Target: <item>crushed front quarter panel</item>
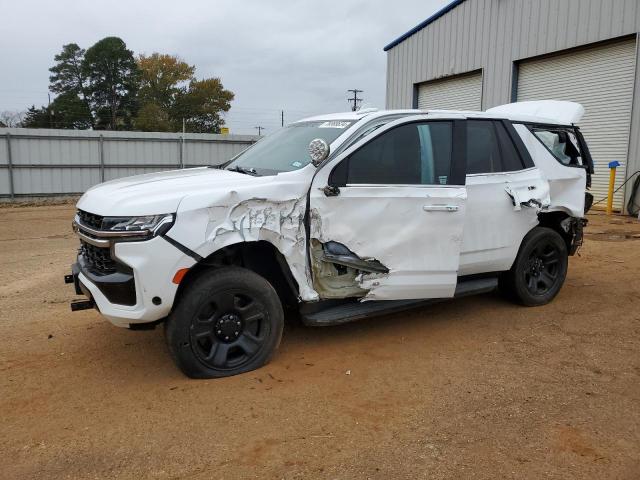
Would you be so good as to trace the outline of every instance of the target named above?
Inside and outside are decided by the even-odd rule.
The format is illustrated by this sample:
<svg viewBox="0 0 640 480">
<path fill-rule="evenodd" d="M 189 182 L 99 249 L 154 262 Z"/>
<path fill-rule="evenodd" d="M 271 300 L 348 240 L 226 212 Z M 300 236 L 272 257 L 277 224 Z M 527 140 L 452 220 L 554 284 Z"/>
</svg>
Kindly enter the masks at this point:
<svg viewBox="0 0 640 480">
<path fill-rule="evenodd" d="M 299 288 L 300 298 L 304 301 L 313 301 L 319 298 L 312 285 L 312 280 L 306 257 L 307 246 L 304 220 L 306 208 L 306 198 L 310 179 L 314 171 L 313 167 L 307 167 L 299 170 L 268 177 L 256 177 L 254 182 L 224 191 L 215 190 L 206 195 L 191 195 L 184 199 L 179 206 L 176 225 L 169 233 L 171 237 L 187 246 L 204 258 L 227 246 L 238 243 L 264 240 L 275 246 L 284 257 Z M 194 233 L 193 226 L 202 226 L 200 231 Z"/>
</svg>

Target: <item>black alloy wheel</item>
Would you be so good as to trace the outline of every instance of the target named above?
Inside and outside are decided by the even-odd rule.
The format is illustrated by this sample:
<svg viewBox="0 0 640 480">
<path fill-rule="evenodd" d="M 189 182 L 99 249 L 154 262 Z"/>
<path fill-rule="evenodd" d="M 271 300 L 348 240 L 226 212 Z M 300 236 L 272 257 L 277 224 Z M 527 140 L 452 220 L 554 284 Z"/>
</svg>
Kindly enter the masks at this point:
<svg viewBox="0 0 640 480">
<path fill-rule="evenodd" d="M 566 241 L 557 231 L 546 227 L 534 227 L 523 239 L 518 253 L 511 269 L 500 275 L 499 282 L 500 289 L 510 298 L 526 306 L 535 306 L 547 304 L 558 294 L 566 277 L 568 265 L 568 250 Z"/>
<path fill-rule="evenodd" d="M 218 369 L 234 369 L 251 360 L 265 344 L 265 339 L 269 337 L 270 325 L 266 319 L 265 308 L 252 292 L 235 289 L 218 292 L 202 305 L 197 315 L 193 317 L 190 329 L 191 345 L 197 358 L 204 364 L 211 368 Z"/>
<path fill-rule="evenodd" d="M 182 292 L 165 324 L 165 336 L 171 354 L 177 366 L 188 376 L 194 378 L 216 378 L 234 375 L 257 369 L 269 361 L 280 343 L 284 322 L 283 309 L 277 293 L 267 280 L 254 272 L 240 267 L 223 267 L 204 271 L 181 286 Z"/>
<path fill-rule="evenodd" d="M 549 240 L 539 242 L 529 256 L 527 266 L 523 271 L 527 288 L 532 295 L 543 295 L 553 289 L 558 281 L 560 272 L 560 263 L 561 253 L 556 244 Z"/>
</svg>

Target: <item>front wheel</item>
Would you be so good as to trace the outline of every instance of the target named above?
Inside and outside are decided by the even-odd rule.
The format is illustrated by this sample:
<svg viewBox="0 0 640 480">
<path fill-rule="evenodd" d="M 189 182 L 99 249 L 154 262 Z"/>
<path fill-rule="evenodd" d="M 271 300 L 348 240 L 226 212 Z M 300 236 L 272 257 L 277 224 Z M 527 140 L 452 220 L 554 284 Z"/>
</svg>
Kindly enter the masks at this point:
<svg viewBox="0 0 640 480">
<path fill-rule="evenodd" d="M 237 267 L 227 267 L 209 271 L 189 284 L 165 324 L 165 336 L 169 349 L 176 364 L 188 376 L 194 378 L 216 378 L 234 375 L 257 369 L 268 362 L 280 343 L 284 322 L 283 310 L 277 294 L 273 288 L 264 278 L 249 270 Z"/>
<path fill-rule="evenodd" d="M 527 234 L 524 238 L 514 264 L 511 269 L 500 278 L 501 289 L 505 291 L 519 302 L 527 306 L 535 306 L 547 304 L 555 298 L 562 286 L 566 277 L 568 264 L 568 253 L 567 246 L 563 238 L 554 230 L 544 227 L 536 227 Z"/>
</svg>

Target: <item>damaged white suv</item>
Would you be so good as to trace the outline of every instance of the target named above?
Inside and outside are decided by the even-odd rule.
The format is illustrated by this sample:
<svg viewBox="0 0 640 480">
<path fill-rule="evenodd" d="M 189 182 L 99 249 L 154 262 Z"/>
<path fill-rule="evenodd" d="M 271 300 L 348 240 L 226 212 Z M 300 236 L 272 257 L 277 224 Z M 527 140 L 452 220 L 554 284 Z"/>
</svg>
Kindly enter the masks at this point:
<svg viewBox="0 0 640 480">
<path fill-rule="evenodd" d="M 567 271 L 567 258 L 581 245 L 585 213 L 593 199 L 587 192 L 594 167 L 586 144 L 576 124 L 584 112 L 582 106 L 567 102 L 546 101 L 509 104 L 482 112 L 434 111 L 362 111 L 320 116 L 299 121 L 266 137 L 223 166 L 197 168 L 137 176 L 104 183 L 88 190 L 79 201 L 73 226 L 81 242 L 78 258 L 66 280 L 89 299 L 71 304 L 74 310 L 95 307 L 116 326 L 147 329 L 163 321 L 169 350 L 181 370 L 190 377 L 204 378 L 227 376 L 256 369 L 269 361 L 281 340 L 285 307 L 296 307 L 305 325 L 329 325 L 405 308 L 426 302 L 493 290 L 498 286 L 516 301 L 531 306 L 549 303 L 562 287 Z"/>
</svg>

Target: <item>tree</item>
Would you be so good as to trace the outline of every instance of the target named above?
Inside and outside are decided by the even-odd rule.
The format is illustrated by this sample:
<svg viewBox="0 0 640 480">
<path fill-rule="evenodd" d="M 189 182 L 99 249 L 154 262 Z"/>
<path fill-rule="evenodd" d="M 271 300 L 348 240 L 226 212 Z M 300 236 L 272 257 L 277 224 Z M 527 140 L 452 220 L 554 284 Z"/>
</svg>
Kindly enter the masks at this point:
<svg viewBox="0 0 640 480">
<path fill-rule="evenodd" d="M 0 114 L 0 122 L 6 127 L 12 128 L 21 126 L 22 122 L 25 112 L 21 111 L 2 111 Z"/>
<path fill-rule="evenodd" d="M 188 89 L 177 97 L 172 116 L 175 122 L 180 121 L 184 118 L 187 131 L 199 133 L 219 133 L 223 122 L 221 113 L 229 111 L 234 95 L 232 91 L 225 90 L 219 77 L 200 80 L 191 80 Z"/>
<path fill-rule="evenodd" d="M 87 78 L 88 85 L 87 89 L 93 113 L 96 117 L 95 127 L 115 130 L 129 128 L 137 109 L 137 96 L 140 73 L 132 51 L 127 49 L 124 41 L 117 37 L 106 37 L 95 44 L 86 51 L 83 62 L 83 70 Z"/>
<path fill-rule="evenodd" d="M 234 96 L 232 92 L 224 89 L 220 79 L 214 78 L 200 80 L 194 79 L 195 68 L 175 56 L 155 53 L 149 56 L 141 55 L 138 60 L 141 77 L 139 96 L 141 107 L 134 122 L 135 128 L 148 131 L 172 131 L 181 130 L 183 119 L 188 132 L 218 132 L 222 123 L 222 113 L 230 110 L 230 103 Z"/>
<path fill-rule="evenodd" d="M 142 131 L 168 132 L 174 130 L 167 111 L 155 103 L 145 103 L 139 110 L 134 122 L 134 129 Z"/>
<path fill-rule="evenodd" d="M 149 103 L 153 103 L 165 109 L 169 109 L 174 103 L 176 98 L 184 89 L 187 82 L 192 79 L 195 71 L 195 66 L 191 66 L 177 57 L 165 54 L 154 53 L 150 56 L 140 55 L 138 59 L 138 66 L 141 73 L 140 82 L 139 99 L 141 104 Z"/>
<path fill-rule="evenodd" d="M 70 92 L 59 95 L 48 107 L 43 106 L 37 109 L 34 104 L 27 110 L 20 126 L 27 128 L 47 128 L 70 129 L 87 129 L 91 127 L 90 119 L 91 115 L 83 101 L 74 93 Z"/>
<path fill-rule="evenodd" d="M 87 77 L 87 73 L 83 67 L 85 51 L 74 43 L 63 45 L 62 52 L 54 57 L 56 64 L 48 70 L 53 74 L 49 77 L 50 81 L 49 91 L 66 96 L 64 103 L 68 105 L 70 102 L 77 106 L 77 115 L 82 114 L 87 116 L 79 120 L 82 125 L 88 124 L 89 127 L 93 127 L 94 123 L 88 96 L 88 88 L 89 82 Z M 79 101 L 72 100 L 71 95 L 76 95 Z"/>
<path fill-rule="evenodd" d="M 27 111 L 23 120 L 21 126 L 25 128 L 53 128 L 51 122 L 50 114 L 47 108 L 45 107 L 36 108 L 33 104 Z"/>
</svg>

